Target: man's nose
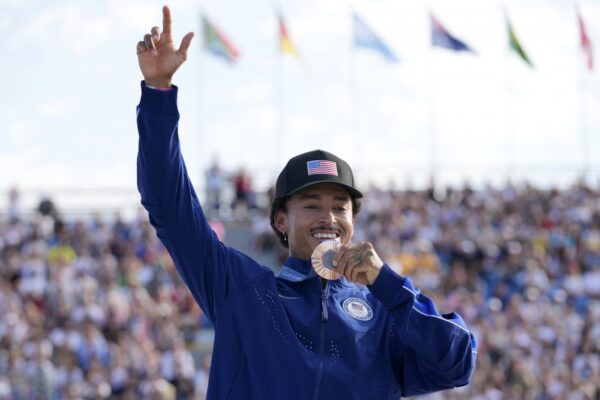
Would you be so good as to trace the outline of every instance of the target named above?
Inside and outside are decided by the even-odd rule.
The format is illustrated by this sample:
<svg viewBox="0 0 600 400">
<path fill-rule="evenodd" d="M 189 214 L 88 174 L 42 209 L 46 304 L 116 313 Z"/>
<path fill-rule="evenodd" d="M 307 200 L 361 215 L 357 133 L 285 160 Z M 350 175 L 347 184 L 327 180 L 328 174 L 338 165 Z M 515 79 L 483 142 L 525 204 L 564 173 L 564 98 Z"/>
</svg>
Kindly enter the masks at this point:
<svg viewBox="0 0 600 400">
<path fill-rule="evenodd" d="M 335 216 L 333 210 L 328 209 L 324 209 L 319 216 L 319 222 L 325 224 L 330 225 L 334 223 L 335 221 Z"/>
</svg>

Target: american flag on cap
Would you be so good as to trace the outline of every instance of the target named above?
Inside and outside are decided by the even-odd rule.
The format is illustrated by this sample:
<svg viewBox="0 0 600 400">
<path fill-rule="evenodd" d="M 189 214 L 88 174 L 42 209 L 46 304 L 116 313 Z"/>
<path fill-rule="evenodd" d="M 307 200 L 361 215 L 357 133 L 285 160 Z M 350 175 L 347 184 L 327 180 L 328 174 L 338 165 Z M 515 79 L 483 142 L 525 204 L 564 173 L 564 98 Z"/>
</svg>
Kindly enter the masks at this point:
<svg viewBox="0 0 600 400">
<path fill-rule="evenodd" d="M 335 162 L 327 160 L 313 160 L 307 162 L 307 169 L 308 175 L 317 175 L 321 174 L 338 176 L 337 166 Z"/>
</svg>

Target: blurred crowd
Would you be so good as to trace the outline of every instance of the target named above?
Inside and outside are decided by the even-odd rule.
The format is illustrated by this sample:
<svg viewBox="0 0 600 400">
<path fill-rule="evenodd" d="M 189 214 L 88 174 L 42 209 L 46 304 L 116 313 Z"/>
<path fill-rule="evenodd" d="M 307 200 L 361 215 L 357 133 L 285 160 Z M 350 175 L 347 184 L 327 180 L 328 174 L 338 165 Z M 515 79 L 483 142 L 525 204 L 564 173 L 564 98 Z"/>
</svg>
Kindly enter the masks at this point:
<svg viewBox="0 0 600 400">
<path fill-rule="evenodd" d="M 400 273 L 411 277 L 420 289 L 434 298 L 441 312 L 457 311 L 462 315 L 478 340 L 478 360 L 472 383 L 468 387 L 427 397 L 433 399 L 600 399 L 600 193 L 579 185 L 567 190 L 538 190 L 529 186 L 518 188 L 508 186 L 502 189 L 460 190 L 410 192 L 370 191 L 359 219 L 357 237 L 372 240 L 383 254 L 382 258 Z"/>
<path fill-rule="evenodd" d="M 211 347 L 210 326 L 188 291 L 178 277 L 171 259 L 156 237 L 145 216 L 126 223 L 119 219 L 107 224 L 98 218 L 85 222 L 64 223 L 54 205 L 46 207 L 49 200 L 41 202 L 36 215 L 24 221 L 13 215 L 0 226 L 0 399 L 204 399 L 206 389 Z"/>
<path fill-rule="evenodd" d="M 412 277 L 415 285 L 435 300 L 441 312 L 459 311 L 478 340 L 477 366 L 470 386 L 424 397 L 428 399 L 600 399 L 600 192 L 578 184 L 567 190 L 541 190 L 529 186 L 515 187 L 508 185 L 503 188 L 408 191 L 368 189 L 358 221 L 355 239 L 372 241 L 383 259 L 399 273 Z M 206 389 L 210 355 L 212 329 L 175 272 L 174 265 L 143 214 L 131 221 L 102 222 L 101 218 L 69 222 L 62 222 L 59 211 L 47 205 L 33 217 L 21 218 L 14 212 L 7 212 L 0 225 L 0 399 L 100 399 L 104 398 L 203 399 Z M 256 250 L 273 252 L 278 249 L 263 211 L 254 222 Z"/>
</svg>

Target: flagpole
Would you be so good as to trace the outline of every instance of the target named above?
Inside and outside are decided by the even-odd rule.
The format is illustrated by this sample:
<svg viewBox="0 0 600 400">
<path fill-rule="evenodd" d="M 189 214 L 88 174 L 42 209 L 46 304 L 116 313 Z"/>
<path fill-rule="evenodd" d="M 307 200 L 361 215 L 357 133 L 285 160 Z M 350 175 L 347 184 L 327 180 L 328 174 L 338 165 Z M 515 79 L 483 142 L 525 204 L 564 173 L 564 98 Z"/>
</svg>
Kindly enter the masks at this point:
<svg viewBox="0 0 600 400">
<path fill-rule="evenodd" d="M 362 174 L 362 163 L 360 155 L 361 153 L 361 121 L 360 96 L 358 70 L 358 57 L 356 56 L 355 31 L 355 22 L 352 20 L 351 32 L 352 41 L 350 49 L 350 68 L 349 73 L 350 87 L 352 99 L 351 118 L 351 127 L 355 145 L 354 150 L 354 155 L 355 163 L 360 174 Z M 354 5 L 352 1 L 350 1 L 349 15 L 352 16 L 354 12 Z"/>
<path fill-rule="evenodd" d="M 386 61 L 391 62 L 398 62 L 398 59 L 388 47 L 370 27 L 351 9 L 353 28 L 353 37 L 352 50 L 354 55 L 357 47 L 369 48 L 376 51 L 385 57 Z M 355 111 L 353 117 L 358 120 L 354 122 L 357 127 L 358 134 L 355 141 L 357 161 L 361 161 L 365 158 L 360 158 L 361 146 L 363 143 L 361 119 L 361 113 L 362 109 L 360 101 L 359 85 L 358 83 L 359 75 L 354 68 L 351 72 L 355 80 L 353 81 L 354 95 L 353 103 L 355 106 Z M 366 163 L 362 163 L 363 168 Z"/>
<path fill-rule="evenodd" d="M 275 132 L 277 143 L 277 150 L 281 161 L 285 160 L 285 116 L 284 99 L 283 95 L 284 91 L 283 86 L 283 52 L 281 48 L 281 34 L 279 31 L 280 27 L 279 26 L 281 15 L 280 7 L 273 2 L 273 7 L 276 17 L 277 15 L 276 27 L 277 31 L 276 40 L 276 53 L 274 59 L 274 72 L 273 88 L 275 103 Z"/>
<path fill-rule="evenodd" d="M 352 94 L 352 111 L 351 120 L 355 146 L 354 151 L 355 152 L 354 157 L 359 170 L 362 168 L 362 162 L 360 157 L 362 145 L 361 112 L 362 113 L 361 107 L 359 81 L 359 73 L 357 64 L 358 60 L 356 56 L 356 49 L 352 46 L 350 57 L 351 58 L 350 82 Z"/>
<path fill-rule="evenodd" d="M 205 108 L 205 93 L 206 89 L 205 80 L 205 65 L 204 42 L 204 21 L 201 19 L 204 14 L 204 10 L 200 6 L 200 23 L 201 31 L 199 36 L 200 42 L 200 50 L 198 60 L 198 74 L 199 72 L 198 81 L 198 87 L 199 91 L 198 98 L 198 121 L 199 137 L 200 144 L 199 148 L 205 150 L 204 161 L 208 160 L 211 156 L 205 149 L 204 142 L 202 139 L 205 132 L 206 123 L 205 119 L 207 114 Z M 204 171 L 201 171 L 200 177 L 204 177 Z M 206 164 L 205 169 L 209 166 Z"/>
<path fill-rule="evenodd" d="M 275 58 L 276 62 L 275 71 L 276 106 L 278 110 L 277 114 L 277 132 L 279 140 L 278 141 L 279 152 L 281 160 L 286 159 L 285 152 L 285 141 L 286 113 L 284 101 L 284 94 L 283 53 L 279 50 Z"/>
<path fill-rule="evenodd" d="M 355 65 L 356 59 L 353 48 L 351 47 L 349 57 L 349 64 L 348 79 L 351 96 L 351 103 L 349 112 L 351 117 L 349 118 L 350 124 L 351 136 L 354 142 L 353 157 L 356 160 L 354 164 L 358 164 L 359 149 L 360 147 L 358 144 L 358 126 L 357 109 L 358 111 L 357 103 L 357 99 L 356 76 L 355 78 L 356 70 Z"/>
<path fill-rule="evenodd" d="M 580 104 L 581 131 L 582 161 L 582 178 L 586 183 L 591 170 L 589 148 L 589 136 L 587 118 L 587 106 L 585 84 L 585 77 L 584 72 L 581 71 L 581 65 L 578 69 L 578 80 Z"/>
<path fill-rule="evenodd" d="M 514 127 L 512 119 L 511 97 L 513 94 L 512 79 L 510 69 L 510 53 L 511 49 L 510 44 L 505 47 L 504 56 L 504 69 L 505 75 L 504 79 L 505 87 L 505 124 L 506 136 L 505 140 L 506 150 L 506 177 L 507 183 L 510 183 L 510 176 L 516 176 L 515 149 L 515 140 Z M 508 15 L 505 8 L 503 11 L 505 18 L 505 24 L 507 31 L 509 22 Z"/>
<path fill-rule="evenodd" d="M 512 76 L 511 77 L 509 58 L 509 48 L 505 52 L 505 114 L 506 144 L 506 173 L 507 183 L 510 179 L 511 175 L 516 176 L 515 151 L 515 139 L 514 126 L 512 118 L 511 96 L 513 95 Z"/>
<path fill-rule="evenodd" d="M 587 100 L 586 102 L 587 95 L 585 87 L 586 79 L 585 67 L 582 62 L 578 62 L 578 67 L 576 68 L 580 109 L 581 148 L 582 164 L 581 178 L 586 184 L 591 171 L 590 151 L 589 147 L 590 143 L 589 138 L 587 108 Z M 576 15 L 578 19 L 578 24 L 582 23 L 580 11 L 576 8 Z M 579 25 L 579 35 L 582 36 L 581 27 Z"/>
<path fill-rule="evenodd" d="M 432 71 L 433 65 L 432 61 L 433 53 L 433 47 L 431 44 L 431 37 L 430 38 L 429 47 L 425 54 L 426 64 L 425 73 L 426 83 L 425 92 L 426 118 L 426 128 L 429 139 L 429 160 L 430 178 L 433 185 L 438 179 L 439 168 L 438 149 L 438 140 L 436 126 L 436 113 L 434 89 L 433 82 L 432 82 L 434 75 Z M 432 14 L 430 5 L 428 3 L 428 23 L 431 24 L 431 16 Z M 431 36 L 431 28 L 429 26 L 429 35 Z"/>
</svg>

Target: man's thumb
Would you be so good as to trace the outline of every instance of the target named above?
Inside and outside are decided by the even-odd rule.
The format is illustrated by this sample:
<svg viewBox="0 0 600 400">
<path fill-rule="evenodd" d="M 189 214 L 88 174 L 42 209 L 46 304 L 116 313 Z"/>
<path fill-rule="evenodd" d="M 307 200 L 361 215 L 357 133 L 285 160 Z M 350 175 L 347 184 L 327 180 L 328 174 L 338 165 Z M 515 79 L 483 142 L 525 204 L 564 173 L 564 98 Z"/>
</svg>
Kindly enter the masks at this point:
<svg viewBox="0 0 600 400">
<path fill-rule="evenodd" d="M 195 34 L 193 33 L 195 32 L 188 32 L 183 38 L 181 42 L 180 47 L 178 51 L 184 55 L 185 56 L 187 56 L 187 51 Z"/>
</svg>

